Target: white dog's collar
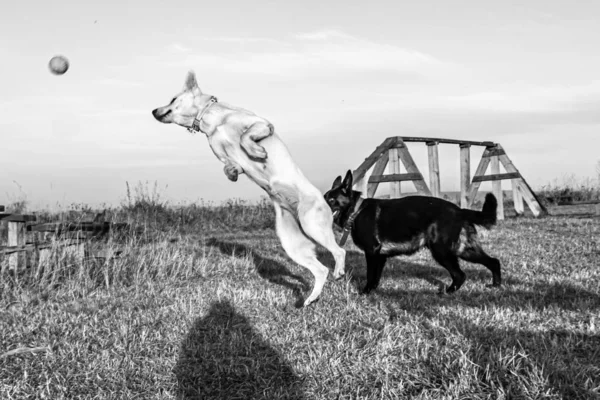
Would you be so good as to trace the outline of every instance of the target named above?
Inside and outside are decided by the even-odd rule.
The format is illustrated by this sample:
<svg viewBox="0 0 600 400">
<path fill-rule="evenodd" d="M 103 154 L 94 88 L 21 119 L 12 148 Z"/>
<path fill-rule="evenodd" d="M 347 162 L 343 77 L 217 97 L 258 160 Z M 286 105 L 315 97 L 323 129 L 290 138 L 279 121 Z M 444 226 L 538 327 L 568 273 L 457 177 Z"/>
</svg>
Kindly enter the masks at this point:
<svg viewBox="0 0 600 400">
<path fill-rule="evenodd" d="M 200 132 L 200 127 L 201 121 L 203 116 L 210 107 L 210 106 L 218 101 L 216 97 L 212 96 L 211 97 L 209 101 L 204 108 L 200 110 L 200 111 L 194 120 L 191 128 L 188 128 L 188 131 L 193 134 L 197 133 L 195 132 Z"/>
</svg>

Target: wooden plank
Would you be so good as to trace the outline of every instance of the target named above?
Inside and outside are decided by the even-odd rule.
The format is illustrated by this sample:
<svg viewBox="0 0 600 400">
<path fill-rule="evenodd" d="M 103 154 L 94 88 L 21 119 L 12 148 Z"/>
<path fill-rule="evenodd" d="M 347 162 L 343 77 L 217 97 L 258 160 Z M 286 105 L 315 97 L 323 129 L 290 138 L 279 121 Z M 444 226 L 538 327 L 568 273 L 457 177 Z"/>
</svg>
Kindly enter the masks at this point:
<svg viewBox="0 0 600 400">
<path fill-rule="evenodd" d="M 56 233 L 65 232 L 81 231 L 86 232 L 107 232 L 112 229 L 119 229 L 127 227 L 127 223 L 94 222 L 78 222 L 70 223 L 55 222 L 51 223 L 45 223 L 28 226 L 27 230 L 39 232 L 52 232 Z"/>
<path fill-rule="evenodd" d="M 427 142 L 428 152 L 429 173 L 430 177 L 430 188 L 433 196 L 436 197 L 441 198 L 441 193 L 439 169 L 439 161 L 438 142 Z"/>
<path fill-rule="evenodd" d="M 8 246 L 21 246 L 25 244 L 25 222 L 8 222 Z M 22 266 L 25 259 L 25 254 L 19 253 L 15 253 L 9 255 L 8 265 L 9 269 L 14 269 L 15 275 L 16 278 L 19 268 Z"/>
<path fill-rule="evenodd" d="M 490 162 L 490 158 L 486 156 L 494 147 L 488 147 L 483 151 L 482 157 L 478 166 L 475 173 L 475 176 L 479 176 L 484 175 L 487 169 Z M 474 202 L 476 198 L 477 193 L 480 186 L 481 182 L 472 182 L 469 189 L 468 200 L 468 208 L 472 207 Z"/>
<path fill-rule="evenodd" d="M 385 170 L 388 163 L 389 156 L 388 152 L 384 152 L 376 163 L 372 173 L 371 177 L 377 176 L 381 176 Z M 376 191 L 379 185 L 379 182 L 371 182 L 373 183 L 368 183 L 367 188 L 367 198 L 371 198 L 375 196 Z"/>
<path fill-rule="evenodd" d="M 515 211 L 517 215 L 522 215 L 524 212 L 524 208 L 523 199 L 519 183 L 519 179 L 512 179 L 511 182 L 512 186 L 513 202 Z"/>
<path fill-rule="evenodd" d="M 388 149 L 397 142 L 396 137 L 391 137 L 386 139 L 385 139 L 383 143 L 377 147 L 371 155 L 365 159 L 359 167 L 353 171 L 353 181 L 359 181 L 363 178 L 367 171 L 371 168 L 384 152 L 387 152 Z"/>
<path fill-rule="evenodd" d="M 34 215 L 23 215 L 17 214 L 3 213 L 5 214 L 0 214 L 0 220 L 11 222 L 31 222 L 36 221 L 37 217 Z"/>
<path fill-rule="evenodd" d="M 473 141 L 459 140 L 439 138 L 410 137 L 402 136 L 397 137 L 404 142 L 434 142 L 448 144 L 459 144 L 459 145 L 463 144 L 467 145 L 480 146 L 491 147 L 495 146 L 495 143 L 490 141 Z"/>
<path fill-rule="evenodd" d="M 397 182 L 408 181 L 423 180 L 422 174 L 418 173 L 406 173 L 402 174 L 393 174 L 374 176 L 369 177 L 369 183 Z"/>
<path fill-rule="evenodd" d="M 37 266 L 35 274 L 35 281 L 38 282 L 43 276 L 44 272 L 48 273 L 51 259 L 51 249 L 39 249 L 38 254 L 38 259 Z"/>
<path fill-rule="evenodd" d="M 407 172 L 413 174 L 418 174 L 421 176 L 421 180 L 413 179 L 413 183 L 419 194 L 424 195 L 431 196 L 431 192 L 422 177 L 422 175 L 418 169 L 407 147 L 399 148 L 398 151 L 400 159 L 404 165 Z"/>
<path fill-rule="evenodd" d="M 54 247 L 60 247 L 73 246 L 82 243 L 86 239 L 70 239 L 68 240 L 63 240 L 50 242 L 40 243 L 30 243 L 19 245 L 0 246 L 0 254 L 10 254 L 15 253 L 35 250 L 39 251 L 42 250 L 51 249 Z"/>
<path fill-rule="evenodd" d="M 486 157 L 489 157 L 503 155 L 505 154 L 505 151 L 501 148 L 496 147 L 492 148 L 482 156 Z"/>
<path fill-rule="evenodd" d="M 519 180 L 521 191 L 523 198 L 528 205 L 534 215 L 537 216 L 547 215 L 548 212 L 544 205 L 540 202 L 536 195 L 516 168 L 506 154 L 497 156 L 507 172 L 511 173 L 515 172 L 520 174 L 521 178 Z M 502 148 L 499 144 L 498 148 Z"/>
<path fill-rule="evenodd" d="M 511 179 L 521 178 L 520 174 L 518 172 L 516 173 L 512 172 L 514 173 L 503 173 L 487 175 L 478 176 L 474 176 L 473 178 L 473 182 L 493 181 L 497 181 Z"/>
<path fill-rule="evenodd" d="M 498 205 L 497 210 L 497 220 L 504 220 L 504 207 L 503 194 L 501 186 L 501 180 L 493 180 L 492 185 L 492 191 L 497 200 Z M 491 156 L 490 160 L 492 176 L 496 175 L 496 176 L 500 175 L 500 167 L 499 160 L 498 156 Z"/>
<path fill-rule="evenodd" d="M 399 148 L 391 148 L 388 152 L 389 156 L 389 160 L 388 169 L 390 175 L 377 177 L 380 179 L 386 177 L 395 176 L 400 177 L 401 173 L 399 156 L 398 154 Z M 379 182 L 391 182 L 390 187 L 390 198 L 399 198 L 401 193 L 401 181 L 397 178 L 393 178 L 395 179 L 379 180 Z"/>
<path fill-rule="evenodd" d="M 470 187 L 470 145 L 465 144 L 461 144 L 460 147 L 460 204 L 461 208 L 468 208 L 468 195 Z"/>
</svg>

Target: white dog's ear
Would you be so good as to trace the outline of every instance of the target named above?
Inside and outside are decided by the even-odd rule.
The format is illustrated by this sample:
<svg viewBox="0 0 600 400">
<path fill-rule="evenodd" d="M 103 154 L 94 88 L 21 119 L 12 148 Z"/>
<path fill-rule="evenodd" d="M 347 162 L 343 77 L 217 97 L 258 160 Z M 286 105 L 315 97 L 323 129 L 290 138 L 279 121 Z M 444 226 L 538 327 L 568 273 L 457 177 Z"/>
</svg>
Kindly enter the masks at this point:
<svg viewBox="0 0 600 400">
<path fill-rule="evenodd" d="M 197 83 L 195 74 L 193 71 L 189 71 L 186 77 L 186 78 L 183 90 L 187 90 L 191 91 L 198 90 L 199 92 L 199 88 Z"/>
<path fill-rule="evenodd" d="M 351 190 L 352 188 L 353 179 L 352 172 L 351 170 L 348 170 L 342 184 L 347 190 Z"/>
<path fill-rule="evenodd" d="M 342 185 L 342 177 L 340 176 L 338 176 L 334 181 L 332 185 L 332 189 L 339 187 Z"/>
</svg>

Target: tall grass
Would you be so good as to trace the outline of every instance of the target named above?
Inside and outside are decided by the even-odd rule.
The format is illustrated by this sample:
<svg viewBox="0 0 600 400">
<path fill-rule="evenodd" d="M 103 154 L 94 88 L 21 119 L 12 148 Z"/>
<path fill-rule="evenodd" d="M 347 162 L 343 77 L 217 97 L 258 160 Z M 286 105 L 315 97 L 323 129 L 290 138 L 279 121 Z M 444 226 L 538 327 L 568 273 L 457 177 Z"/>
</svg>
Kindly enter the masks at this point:
<svg viewBox="0 0 600 400">
<path fill-rule="evenodd" d="M 539 198 L 548 205 L 552 205 L 591 201 L 600 201 L 600 161 L 598 167 L 598 176 L 596 179 L 592 178 L 578 178 L 574 175 L 565 176 L 561 180 L 557 179 L 541 187 L 537 193 Z"/>
<path fill-rule="evenodd" d="M 112 232 L 107 236 L 90 242 L 86 245 L 87 253 L 82 253 L 77 246 L 63 247 L 61 239 L 47 234 L 46 239 L 52 240 L 52 245 L 47 251 L 45 262 L 40 263 L 39 254 L 31 254 L 27 268 L 19 271 L 13 271 L 0 279 L 0 298 L 17 298 L 21 292 L 29 290 L 44 291 L 53 290 L 60 286 L 70 288 L 81 295 L 97 288 L 111 289 L 139 285 L 149 281 L 176 279 L 188 279 L 201 276 L 205 263 L 210 259 L 198 245 L 199 238 L 212 232 L 260 231 L 274 227 L 274 212 L 271 204 L 265 199 L 255 203 L 237 199 L 229 200 L 217 205 L 201 201 L 197 203 L 172 205 L 164 201 L 156 183 L 150 191 L 147 183 L 137 185 L 133 190 L 127 184 L 127 199 L 118 207 L 96 209 L 80 204 L 72 204 L 66 209 L 55 213 L 47 211 L 36 212 L 37 222 L 78 222 L 93 219 L 101 210 L 105 221 L 128 223 L 128 228 Z M 0 244 L 6 240 L 6 224 L 0 224 L 0 239 Z M 26 212 L 11 203 L 6 211 L 15 212 Z M 8 264 L 8 257 L 0 258 L 0 263 Z M 99 250 L 103 257 L 95 257 Z"/>
<path fill-rule="evenodd" d="M 486 269 L 463 263 L 468 280 L 458 293 L 448 297 L 436 295 L 439 284 L 450 277 L 426 252 L 390 260 L 379 289 L 371 296 L 359 296 L 366 274 L 363 255 L 349 241 L 347 248 L 347 277 L 327 284 L 320 301 L 307 309 L 294 309 L 313 283 L 310 275 L 287 258 L 273 230 L 273 207 L 264 200 L 256 204 L 235 200 L 217 205 L 205 203 L 172 205 L 159 194 L 132 190 L 122 206 L 106 209 L 106 220 L 131 223 L 131 229 L 113 233 L 91 244 L 108 252 L 99 259 L 54 244 L 47 263 L 0 276 L 0 399 L 95 399 L 334 399 L 600 399 L 600 271 L 599 227 L 593 218 L 508 219 L 480 238 L 485 250 L 502 261 L 504 288 L 492 291 L 484 286 L 492 279 Z M 91 219 L 98 210 L 74 204 L 60 215 L 66 220 Z M 320 253 L 319 258 L 332 268 L 331 256 Z M 56 220 L 58 215 L 50 213 L 43 218 Z"/>
</svg>

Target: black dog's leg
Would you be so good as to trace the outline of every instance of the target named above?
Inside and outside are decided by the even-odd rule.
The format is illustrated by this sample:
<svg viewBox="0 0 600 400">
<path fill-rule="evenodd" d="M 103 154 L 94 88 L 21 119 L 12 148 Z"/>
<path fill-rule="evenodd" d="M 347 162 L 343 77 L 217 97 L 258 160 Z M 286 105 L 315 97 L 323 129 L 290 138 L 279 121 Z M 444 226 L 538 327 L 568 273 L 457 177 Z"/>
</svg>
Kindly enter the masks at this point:
<svg viewBox="0 0 600 400">
<path fill-rule="evenodd" d="M 472 246 L 474 247 L 469 247 L 462 251 L 459 255 L 461 259 L 474 263 L 482 264 L 490 270 L 492 274 L 492 284 L 487 287 L 497 287 L 501 286 L 501 272 L 500 263 L 498 259 L 491 257 L 484 252 L 480 246 Z"/>
<path fill-rule="evenodd" d="M 466 279 L 466 275 L 460 268 L 458 257 L 452 251 L 449 246 L 438 243 L 430 248 L 433 258 L 441 265 L 448 270 L 452 278 L 452 284 L 446 289 L 446 293 L 450 294 L 458 290 L 462 285 Z"/>
<path fill-rule="evenodd" d="M 384 266 L 386 262 L 386 256 L 381 255 L 377 254 L 371 254 L 365 253 L 367 266 L 367 282 L 361 294 L 367 294 L 374 290 L 378 287 L 381 277 Z"/>
</svg>

